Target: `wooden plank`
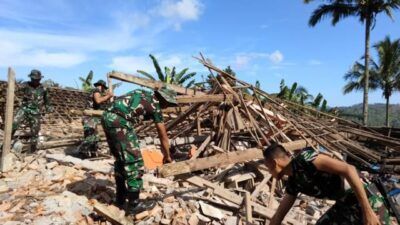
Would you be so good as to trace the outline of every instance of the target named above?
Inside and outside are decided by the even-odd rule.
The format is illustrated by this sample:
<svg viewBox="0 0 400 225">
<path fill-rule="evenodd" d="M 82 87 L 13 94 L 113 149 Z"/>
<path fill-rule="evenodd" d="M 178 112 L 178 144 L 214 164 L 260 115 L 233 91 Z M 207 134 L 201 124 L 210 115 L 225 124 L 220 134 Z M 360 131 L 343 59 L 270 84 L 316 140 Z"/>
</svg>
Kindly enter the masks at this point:
<svg viewBox="0 0 400 225">
<path fill-rule="evenodd" d="M 69 113 L 73 115 L 77 115 L 81 116 L 83 115 L 90 116 L 101 117 L 104 111 L 102 110 L 93 110 L 88 109 L 84 110 L 70 110 Z M 185 107 L 170 107 L 163 109 L 162 108 L 162 113 L 176 113 L 181 111 L 185 111 L 190 108 L 187 106 L 183 106 Z"/>
<path fill-rule="evenodd" d="M 254 160 L 263 159 L 263 150 L 254 148 L 243 151 L 238 151 L 215 155 L 210 157 L 202 158 L 194 160 L 188 160 L 170 164 L 167 164 L 159 168 L 159 173 L 164 177 L 173 176 L 192 172 L 215 167 L 222 167 L 231 164 L 239 163 Z M 292 151 L 304 148 L 308 146 L 308 145 L 306 140 L 299 140 L 288 143 L 282 143 L 283 147 L 288 151 Z"/>
<path fill-rule="evenodd" d="M 115 213 L 116 212 L 110 210 L 107 206 L 100 203 L 96 202 L 93 207 L 93 210 L 98 214 L 106 218 L 107 220 L 108 221 L 115 225 L 130 225 L 134 224 L 134 222 L 129 220 L 123 214 L 119 215 Z"/>
<path fill-rule="evenodd" d="M 243 203 L 244 199 L 243 197 L 232 192 L 227 189 L 223 188 L 223 187 L 206 180 L 200 177 L 196 176 L 192 177 L 191 177 L 186 180 L 187 181 L 192 184 L 199 187 L 211 189 L 212 190 L 214 195 L 224 199 L 234 204 L 232 206 L 238 209 L 241 208 Z M 250 204 L 252 207 L 252 211 L 257 215 L 264 218 L 271 219 L 273 216 L 275 212 L 274 211 L 263 206 L 255 202 L 251 201 L 250 200 Z M 294 219 L 290 218 L 285 218 L 284 222 L 288 222 L 292 224 L 297 224 L 297 223 Z"/>
<path fill-rule="evenodd" d="M 195 160 L 203 151 L 208 145 L 210 143 L 211 139 L 211 136 L 213 135 L 209 135 L 196 151 L 195 153 L 190 160 Z"/>
<path fill-rule="evenodd" d="M 253 223 L 252 212 L 251 196 L 249 192 L 245 192 L 245 201 L 246 221 L 247 225 L 251 224 Z"/>
<path fill-rule="evenodd" d="M 270 174 L 266 175 L 260 183 L 260 184 L 257 185 L 255 189 L 251 194 L 251 196 L 252 198 L 256 198 L 262 189 L 266 186 L 268 181 L 269 181 L 272 176 L 273 175 Z"/>
<path fill-rule="evenodd" d="M 8 156 L 11 147 L 12 131 L 13 116 L 14 110 L 15 85 L 15 72 L 11 69 L 13 68 L 8 68 L 8 84 L 6 96 L 6 105 L 4 122 L 5 124 L 4 133 L 3 144 L 2 155 L 1 159 L 0 170 L 4 172 L 5 171 L 9 168 L 8 161 Z"/>
<path fill-rule="evenodd" d="M 180 94 L 189 95 L 204 95 L 205 93 L 200 91 L 188 88 L 185 88 L 181 86 L 171 84 L 167 84 L 159 81 L 155 81 L 137 76 L 120 72 L 113 71 L 109 73 L 109 77 L 119 80 L 132 83 L 153 89 L 158 89 L 164 86 L 166 86 Z"/>
<path fill-rule="evenodd" d="M 209 102 L 215 102 L 232 101 L 233 97 L 232 95 L 218 94 L 204 94 L 206 95 L 196 96 L 186 95 L 182 96 L 178 96 L 176 97 L 177 103 L 182 104 L 192 103 Z"/>
<path fill-rule="evenodd" d="M 107 79 L 109 91 L 113 93 L 114 89 L 113 91 L 112 81 L 112 78 L 111 78 L 109 73 L 107 73 Z M 110 97 L 110 102 L 113 102 L 114 101 L 114 97 L 112 97 L 111 99 Z"/>
</svg>

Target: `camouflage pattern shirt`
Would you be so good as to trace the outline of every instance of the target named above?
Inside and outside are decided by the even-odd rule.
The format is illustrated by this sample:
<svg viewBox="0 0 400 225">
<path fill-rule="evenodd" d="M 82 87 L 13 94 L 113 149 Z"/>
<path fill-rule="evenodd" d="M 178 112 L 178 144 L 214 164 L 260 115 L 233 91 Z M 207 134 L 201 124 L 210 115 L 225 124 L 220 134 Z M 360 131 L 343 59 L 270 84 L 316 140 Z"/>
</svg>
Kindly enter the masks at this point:
<svg viewBox="0 0 400 225">
<path fill-rule="evenodd" d="M 24 83 L 22 88 L 23 94 L 23 98 L 21 106 L 24 110 L 28 111 L 32 114 L 39 114 L 43 107 L 45 107 L 47 111 L 50 107 L 50 103 L 47 89 L 42 85 L 40 84 L 38 87 L 34 88 L 31 84 L 30 82 L 25 82 L 27 83 Z"/>
<path fill-rule="evenodd" d="M 312 162 L 318 155 L 318 153 L 312 149 L 305 149 L 298 155 L 291 162 L 290 166 L 292 166 L 292 174 L 289 178 L 286 188 L 286 192 L 292 196 L 296 196 L 300 193 L 306 194 L 306 195 L 323 199 L 338 200 L 344 197 L 348 192 L 345 191 L 343 183 L 343 179 L 338 175 L 336 175 L 317 170 L 317 169 Z"/>
<path fill-rule="evenodd" d="M 152 120 L 156 123 L 163 122 L 163 119 L 160 105 L 158 101 L 154 96 L 152 92 L 147 91 L 143 90 L 134 90 L 124 95 L 119 97 L 113 102 L 112 106 L 106 110 L 115 114 L 134 124 L 136 124 L 142 121 Z"/>
</svg>

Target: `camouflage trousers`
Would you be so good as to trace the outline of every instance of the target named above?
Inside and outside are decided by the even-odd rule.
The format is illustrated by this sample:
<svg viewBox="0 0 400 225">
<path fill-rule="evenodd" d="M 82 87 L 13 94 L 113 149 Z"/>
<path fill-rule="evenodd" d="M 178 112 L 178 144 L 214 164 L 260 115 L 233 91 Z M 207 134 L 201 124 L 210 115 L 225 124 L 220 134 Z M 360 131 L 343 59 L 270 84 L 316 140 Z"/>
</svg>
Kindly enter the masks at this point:
<svg viewBox="0 0 400 225">
<path fill-rule="evenodd" d="M 142 177 L 144 172 L 144 164 L 139 147 L 139 144 L 137 136 L 132 124 L 123 118 L 111 112 L 103 112 L 102 123 L 110 150 L 115 159 L 114 169 L 117 188 L 117 196 L 122 193 L 133 192 L 140 191 L 143 185 Z"/>
<path fill-rule="evenodd" d="M 336 203 L 317 221 L 316 225 L 363 225 L 363 217 L 361 208 L 356 197 L 354 193 L 352 193 L 347 195 L 344 199 L 336 201 Z M 368 196 L 370 204 L 377 215 L 382 225 L 391 225 L 390 216 L 387 209 L 384 204 L 383 197 L 377 192 Z"/>
<path fill-rule="evenodd" d="M 29 126 L 31 133 L 31 139 L 32 149 L 36 150 L 39 137 L 39 133 L 41 124 L 41 116 L 39 112 L 30 110 L 30 109 L 23 107 L 19 109 L 15 115 L 12 126 L 12 137 L 19 128 L 21 124 L 26 124 Z"/>
<path fill-rule="evenodd" d="M 100 138 L 98 134 L 97 127 L 101 122 L 99 118 L 93 117 L 84 117 L 82 123 L 83 123 L 84 139 L 80 146 L 79 147 L 79 152 L 87 156 L 95 156 L 98 148 L 98 143 L 100 140 Z"/>
</svg>

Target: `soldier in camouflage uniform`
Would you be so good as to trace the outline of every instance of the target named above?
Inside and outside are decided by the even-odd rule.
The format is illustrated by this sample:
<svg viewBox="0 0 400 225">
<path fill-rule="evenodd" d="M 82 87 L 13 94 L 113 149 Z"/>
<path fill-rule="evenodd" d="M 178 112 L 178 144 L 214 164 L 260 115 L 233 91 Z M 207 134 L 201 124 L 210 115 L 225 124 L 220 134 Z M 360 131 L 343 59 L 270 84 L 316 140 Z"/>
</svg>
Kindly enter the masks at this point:
<svg viewBox="0 0 400 225">
<path fill-rule="evenodd" d="M 97 156 L 98 143 L 100 139 L 97 130 L 97 126 L 101 123 L 100 118 L 95 117 L 85 116 L 82 121 L 84 130 L 84 139 L 79 148 L 79 153 L 82 158 L 88 158 Z M 113 97 L 113 94 L 107 90 L 108 88 L 104 80 L 99 80 L 94 84 L 95 88 L 91 93 L 90 100 L 89 104 L 92 109 L 97 110 L 105 110 L 109 102 L 109 99 Z"/>
<path fill-rule="evenodd" d="M 172 162 L 169 150 L 169 142 L 163 120 L 161 109 L 170 106 L 176 105 L 175 92 L 164 87 L 152 93 L 144 90 L 135 90 L 115 99 L 112 105 L 103 114 L 102 119 L 102 123 L 111 152 L 115 158 L 114 171 L 115 169 L 116 191 L 116 205 L 122 209 L 125 204 L 127 198 L 128 202 L 126 209 L 131 215 L 154 206 L 154 202 L 139 202 L 139 194 L 143 184 L 142 178 L 144 165 L 139 147 L 138 138 L 133 127 L 142 121 L 149 120 L 153 120 L 156 126 L 161 142 L 161 146 L 164 156 L 164 163 L 168 163 Z"/>
<path fill-rule="evenodd" d="M 334 200 L 337 202 L 317 221 L 316 225 L 359 225 L 363 224 L 374 225 L 382 224 L 389 225 L 390 223 L 388 212 L 383 203 L 383 197 L 375 192 L 366 192 L 370 188 L 362 183 L 355 167 L 341 161 L 332 158 L 324 154 L 319 154 L 312 149 L 305 149 L 292 159 L 289 156 L 282 146 L 274 143 L 264 151 L 265 164 L 275 179 L 280 179 L 285 175 L 289 176 L 286 187 L 286 194 L 282 200 L 275 214 L 269 224 L 275 225 L 281 224 L 285 216 L 293 205 L 299 193 L 318 198 Z M 346 189 L 345 180 L 351 185 Z"/>
<path fill-rule="evenodd" d="M 12 137 L 15 133 L 19 127 L 21 123 L 26 123 L 29 125 L 31 132 L 31 152 L 35 152 L 37 148 L 38 141 L 41 122 L 41 115 L 45 107 L 46 112 L 50 112 L 51 110 L 48 93 L 47 90 L 40 82 L 43 77 L 39 70 L 32 70 L 29 76 L 32 81 L 24 83 L 22 88 L 23 92 L 23 98 L 22 103 L 17 112 L 14 118 L 12 129 Z"/>
</svg>

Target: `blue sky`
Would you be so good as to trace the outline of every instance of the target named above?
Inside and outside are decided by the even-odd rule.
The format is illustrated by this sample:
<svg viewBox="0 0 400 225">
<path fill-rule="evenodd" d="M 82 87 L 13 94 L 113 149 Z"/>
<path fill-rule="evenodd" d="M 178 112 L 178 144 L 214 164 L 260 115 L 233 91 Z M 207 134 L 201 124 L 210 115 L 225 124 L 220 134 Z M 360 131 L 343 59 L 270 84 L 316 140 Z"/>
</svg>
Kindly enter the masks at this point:
<svg viewBox="0 0 400 225">
<path fill-rule="evenodd" d="M 95 74 L 95 79 L 105 79 L 105 74 L 113 69 L 134 74 L 138 68 L 154 73 L 148 54 L 152 53 L 158 58 L 162 66 L 176 66 L 179 70 L 189 66 L 190 71 L 198 72 L 197 80 L 202 80 L 201 75 L 206 75 L 207 71 L 193 58 L 201 51 L 218 66 L 223 68 L 229 65 L 235 70 L 239 78 L 251 83 L 260 80 L 262 88 L 269 92 L 278 92 L 280 79 L 284 79 L 289 84 L 296 81 L 307 88 L 314 95 L 321 91 L 331 106 L 351 105 L 362 101 L 362 92 L 345 95 L 341 91 L 345 83 L 342 76 L 363 53 L 364 39 L 364 26 L 354 18 L 350 18 L 332 27 L 329 20 L 325 20 L 312 29 L 307 25 L 308 19 L 316 4 L 304 5 L 302 0 L 294 1 L 271 0 L 267 1 L 257 0 L 248 1 L 240 0 L 118 0 L 111 1 L 47 0 L 28 1 L 16 0 L 0 0 L 0 80 L 6 80 L 7 66 L 12 66 L 16 72 L 19 79 L 24 79 L 32 68 L 39 68 L 46 77 L 56 81 L 65 86 L 77 86 L 79 76 L 85 76 L 91 68 Z M 396 12 L 394 22 L 384 16 L 379 16 L 371 37 L 371 43 L 375 43 L 389 34 L 392 39 L 400 38 L 400 13 Z M 384 102 L 381 91 L 375 91 L 370 96 L 370 103 Z M 125 84 L 116 93 L 120 94 L 131 89 L 132 85 Z M 392 98 L 392 103 L 400 103 L 400 96 L 397 92 Z"/>
</svg>

